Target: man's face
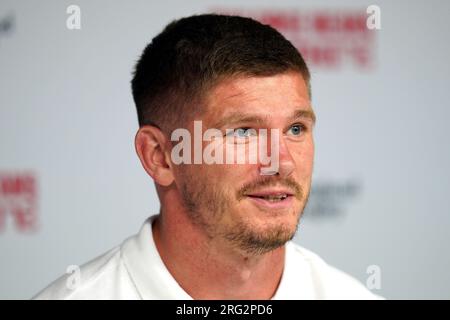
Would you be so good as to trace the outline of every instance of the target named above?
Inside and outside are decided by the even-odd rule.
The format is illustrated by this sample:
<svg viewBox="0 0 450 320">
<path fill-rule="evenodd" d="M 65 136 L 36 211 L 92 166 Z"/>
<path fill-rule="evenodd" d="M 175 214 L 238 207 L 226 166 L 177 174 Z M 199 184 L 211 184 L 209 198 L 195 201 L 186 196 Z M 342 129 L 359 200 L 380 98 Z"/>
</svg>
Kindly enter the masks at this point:
<svg viewBox="0 0 450 320">
<path fill-rule="evenodd" d="M 278 169 L 270 175 L 262 175 L 261 169 L 268 166 L 260 163 L 230 164 L 183 164 L 175 167 L 175 181 L 183 203 L 192 221 L 212 239 L 223 241 L 248 254 L 261 254 L 281 246 L 293 237 L 309 194 L 313 165 L 314 147 L 312 131 L 314 122 L 307 86 L 299 73 L 291 72 L 273 76 L 263 77 L 243 77 L 225 80 L 212 89 L 206 99 L 205 110 L 201 117 L 203 132 L 211 127 L 223 131 L 223 139 L 203 142 L 203 149 L 211 143 L 216 148 L 222 148 L 225 154 L 230 145 L 243 144 L 248 154 L 250 140 L 255 138 L 248 129 L 253 129 L 258 133 L 260 129 L 267 129 L 269 150 L 271 143 L 271 130 L 277 129 L 279 133 L 278 144 Z M 236 129 L 232 134 L 234 140 L 227 140 L 226 129 Z M 193 136 L 193 123 L 188 127 Z"/>
</svg>

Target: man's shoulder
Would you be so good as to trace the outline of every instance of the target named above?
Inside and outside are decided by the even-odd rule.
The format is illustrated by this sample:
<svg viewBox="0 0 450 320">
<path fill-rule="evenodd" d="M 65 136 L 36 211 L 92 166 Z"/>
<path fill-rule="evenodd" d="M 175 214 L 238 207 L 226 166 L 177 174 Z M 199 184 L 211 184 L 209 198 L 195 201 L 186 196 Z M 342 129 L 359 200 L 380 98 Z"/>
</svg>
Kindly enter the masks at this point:
<svg viewBox="0 0 450 320">
<path fill-rule="evenodd" d="M 46 288 L 36 295 L 33 299 L 67 300 L 90 299 L 120 299 L 125 296 L 129 299 L 138 298 L 131 280 L 128 276 L 126 269 L 121 257 L 121 247 L 119 246 L 112 249 L 100 256 L 88 262 L 80 267 L 75 267 L 71 268 L 71 272 L 62 276 L 52 283 Z M 120 287 L 120 291 L 116 290 Z"/>
<path fill-rule="evenodd" d="M 330 265 L 317 254 L 312 251 L 290 241 L 289 246 L 289 250 L 291 257 L 291 261 L 295 261 L 298 263 L 305 263 L 309 269 L 312 280 L 316 288 L 318 299 L 355 299 L 359 300 L 372 299 L 383 299 L 383 298 L 373 293 L 368 289 L 358 280 L 346 273 Z"/>
</svg>

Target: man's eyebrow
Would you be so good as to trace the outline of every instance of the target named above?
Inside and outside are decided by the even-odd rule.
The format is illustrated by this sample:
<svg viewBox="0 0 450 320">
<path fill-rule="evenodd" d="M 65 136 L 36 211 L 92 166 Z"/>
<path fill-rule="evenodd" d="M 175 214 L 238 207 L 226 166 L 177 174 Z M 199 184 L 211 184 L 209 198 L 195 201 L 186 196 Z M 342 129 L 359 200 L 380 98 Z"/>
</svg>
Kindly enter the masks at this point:
<svg viewBox="0 0 450 320">
<path fill-rule="evenodd" d="M 220 128 L 226 125 L 230 125 L 238 123 L 256 123 L 260 124 L 264 123 L 264 119 L 259 116 L 255 115 L 242 113 L 240 112 L 235 112 L 237 113 L 232 113 L 220 119 L 214 126 L 216 128 Z"/>
<path fill-rule="evenodd" d="M 292 119 L 305 118 L 309 118 L 312 122 L 314 125 L 316 121 L 316 116 L 313 110 L 311 110 L 299 109 L 294 112 Z"/>
<path fill-rule="evenodd" d="M 230 125 L 238 123 L 251 123 L 264 124 L 265 120 L 269 118 L 269 116 L 262 117 L 257 115 L 250 114 L 246 114 L 241 112 L 235 112 L 228 115 L 220 119 L 214 126 L 216 128 L 220 128 L 226 125 Z M 315 113 L 311 110 L 299 109 L 295 111 L 290 119 L 295 120 L 301 118 L 307 118 L 311 120 L 313 124 L 316 122 L 316 118 Z"/>
</svg>

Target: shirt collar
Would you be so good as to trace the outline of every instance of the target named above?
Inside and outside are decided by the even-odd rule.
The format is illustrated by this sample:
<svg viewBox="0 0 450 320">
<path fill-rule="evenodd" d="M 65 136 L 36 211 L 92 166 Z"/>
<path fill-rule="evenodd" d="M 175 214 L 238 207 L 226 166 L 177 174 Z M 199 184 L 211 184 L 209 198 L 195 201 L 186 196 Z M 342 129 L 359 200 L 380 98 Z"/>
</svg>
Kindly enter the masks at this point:
<svg viewBox="0 0 450 320">
<path fill-rule="evenodd" d="M 152 223 L 158 215 L 154 215 L 146 220 L 138 234 L 126 240 L 123 244 L 121 250 L 122 259 L 137 290 L 142 299 L 157 299 L 170 300 L 174 299 L 185 300 L 193 300 L 180 286 L 172 276 L 164 264 L 159 254 L 154 241 L 152 229 Z M 277 290 L 272 299 L 276 300 L 303 299 L 316 299 L 314 284 L 312 280 L 312 272 L 310 266 L 301 254 L 297 250 L 296 246 L 289 241 L 286 245 L 284 270 Z"/>
<path fill-rule="evenodd" d="M 169 272 L 161 259 L 154 242 L 152 230 L 152 223 L 158 215 L 154 215 L 146 220 L 138 234 L 130 238 L 123 243 L 121 250 L 122 258 L 133 282 L 141 298 L 146 300 L 155 299 L 169 300 L 174 299 L 187 300 L 192 299 L 179 285 Z"/>
<path fill-rule="evenodd" d="M 311 266 L 306 260 L 304 256 L 299 252 L 296 245 L 290 241 L 286 245 L 284 270 L 277 290 L 275 294 L 272 298 L 274 300 L 309 300 L 317 298 L 316 293 L 317 292 L 313 281 Z"/>
</svg>

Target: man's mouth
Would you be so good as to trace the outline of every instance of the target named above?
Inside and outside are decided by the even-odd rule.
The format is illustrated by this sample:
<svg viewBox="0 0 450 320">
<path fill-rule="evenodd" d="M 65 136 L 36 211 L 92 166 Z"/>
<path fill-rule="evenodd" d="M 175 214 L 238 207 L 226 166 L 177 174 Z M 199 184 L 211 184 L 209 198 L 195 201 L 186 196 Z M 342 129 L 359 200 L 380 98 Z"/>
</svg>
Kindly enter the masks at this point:
<svg viewBox="0 0 450 320">
<path fill-rule="evenodd" d="M 247 195 L 250 197 L 258 198 L 263 199 L 270 202 L 277 202 L 282 201 L 288 198 L 291 195 L 285 194 L 271 194 L 269 195 Z"/>
<path fill-rule="evenodd" d="M 292 201 L 294 197 L 294 193 L 288 190 L 264 190 L 266 191 L 255 192 L 249 193 L 245 195 L 252 200 L 260 206 L 263 206 L 275 209 L 276 208 L 284 208 L 292 206 Z"/>
</svg>

